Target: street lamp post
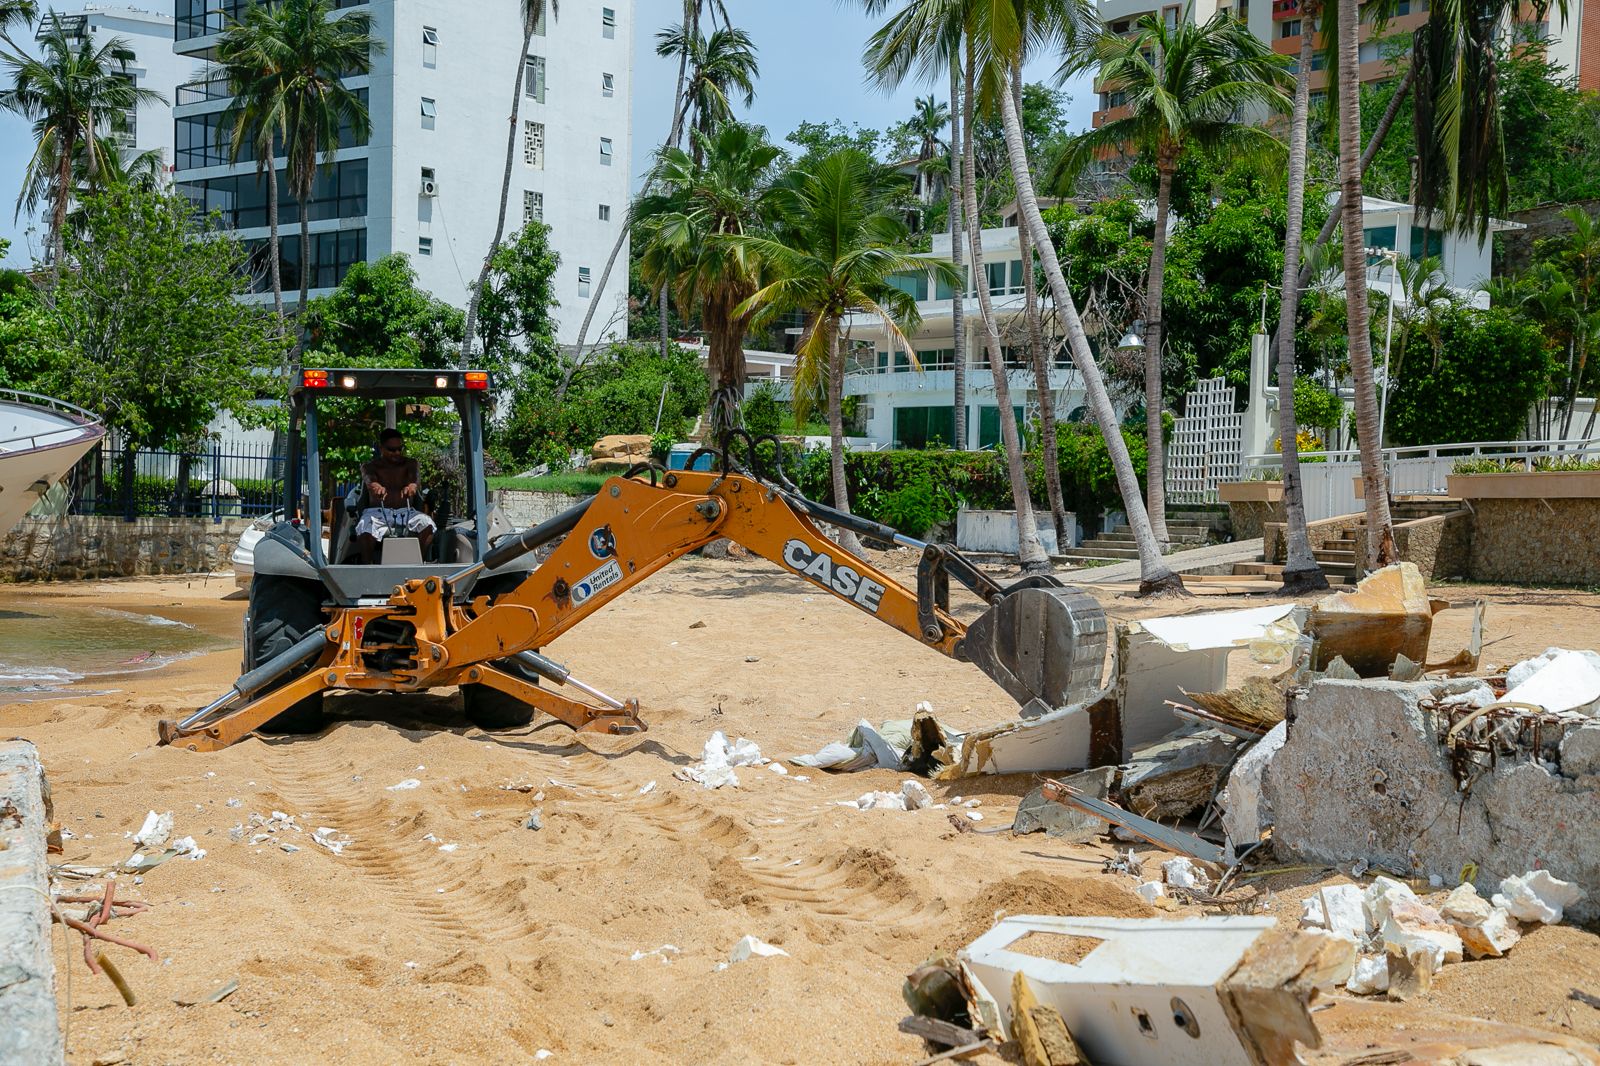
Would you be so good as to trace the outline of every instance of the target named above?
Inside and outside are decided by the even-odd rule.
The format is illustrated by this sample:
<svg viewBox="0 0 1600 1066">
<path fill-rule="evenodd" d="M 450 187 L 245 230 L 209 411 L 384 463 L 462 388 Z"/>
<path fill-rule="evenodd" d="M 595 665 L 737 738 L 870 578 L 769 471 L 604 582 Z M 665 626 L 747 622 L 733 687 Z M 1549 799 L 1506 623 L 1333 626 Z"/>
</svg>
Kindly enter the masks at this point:
<svg viewBox="0 0 1600 1066">
<path fill-rule="evenodd" d="M 1395 288 L 1398 280 L 1398 260 L 1400 254 L 1397 249 L 1374 249 L 1366 249 L 1368 255 L 1381 258 L 1388 264 L 1390 272 L 1385 342 L 1384 347 L 1384 376 L 1380 394 L 1379 431 L 1378 448 L 1383 449 L 1386 420 L 1387 399 L 1390 387 L 1391 346 L 1396 298 Z"/>
</svg>

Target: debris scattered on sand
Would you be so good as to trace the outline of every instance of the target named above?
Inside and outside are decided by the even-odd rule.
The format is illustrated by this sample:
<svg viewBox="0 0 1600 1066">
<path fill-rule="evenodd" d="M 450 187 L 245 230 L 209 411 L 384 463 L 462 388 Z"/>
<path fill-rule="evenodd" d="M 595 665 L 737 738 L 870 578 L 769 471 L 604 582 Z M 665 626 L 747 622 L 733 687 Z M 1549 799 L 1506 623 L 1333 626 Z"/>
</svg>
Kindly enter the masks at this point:
<svg viewBox="0 0 1600 1066">
<path fill-rule="evenodd" d="M 315 828 L 311 837 L 312 841 L 335 855 L 341 855 L 343 851 L 352 841 L 348 836 L 341 834 L 332 827 L 323 826 Z"/>
<path fill-rule="evenodd" d="M 658 948 L 650 951 L 643 951 L 635 950 L 630 957 L 630 961 L 638 961 L 650 957 L 659 957 L 662 964 L 670 964 L 670 956 L 680 954 L 680 949 L 671 944 L 665 944 Z"/>
<path fill-rule="evenodd" d="M 173 823 L 173 815 L 171 811 L 160 814 L 151 810 L 146 817 L 142 826 L 133 836 L 135 843 L 142 847 L 158 848 L 166 844 L 171 834 Z"/>
<path fill-rule="evenodd" d="M 420 787 L 421 783 L 420 779 L 408 778 L 386 788 L 387 791 L 407 791 L 416 789 Z"/>
<path fill-rule="evenodd" d="M 934 800 L 921 783 L 913 780 L 906 780 L 898 792 L 876 791 L 868 793 L 852 801 L 837 801 L 838 805 L 863 810 L 888 810 L 909 811 L 935 807 Z M 970 815 L 977 812 L 966 812 Z"/>
<path fill-rule="evenodd" d="M 727 963 L 719 964 L 718 969 L 746 961 L 754 957 L 788 957 L 789 953 L 752 935 L 747 935 L 740 939 L 732 950 Z"/>
<path fill-rule="evenodd" d="M 1493 905 L 1507 911 L 1510 916 L 1522 921 L 1552 924 L 1561 922 L 1566 908 L 1583 900 L 1587 894 L 1578 885 L 1555 878 L 1546 870 L 1537 870 L 1522 875 L 1507 877 L 1500 882 L 1500 891 L 1492 897 Z"/>
<path fill-rule="evenodd" d="M 678 778 L 695 782 L 711 790 L 727 786 L 738 788 L 739 782 L 734 768 L 741 766 L 762 766 L 771 761 L 763 757 L 756 743 L 742 737 L 730 743 L 725 734 L 719 730 L 713 733 L 704 746 L 701 762 L 680 768 L 674 772 Z"/>
<path fill-rule="evenodd" d="M 543 827 L 542 810 L 536 809 L 527 815 L 522 824 L 522 828 L 539 832 Z"/>
</svg>

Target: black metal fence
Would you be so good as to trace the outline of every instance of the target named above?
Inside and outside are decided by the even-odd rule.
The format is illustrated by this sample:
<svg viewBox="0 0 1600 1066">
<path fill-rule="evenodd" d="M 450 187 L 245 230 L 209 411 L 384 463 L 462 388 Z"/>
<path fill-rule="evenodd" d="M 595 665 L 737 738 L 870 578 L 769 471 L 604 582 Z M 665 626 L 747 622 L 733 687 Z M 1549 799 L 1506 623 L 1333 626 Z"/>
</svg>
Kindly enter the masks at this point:
<svg viewBox="0 0 1600 1066">
<path fill-rule="evenodd" d="M 270 447 L 212 445 L 190 451 L 132 450 L 104 441 L 79 462 L 68 481 L 68 513 L 124 518 L 127 522 L 146 517 L 210 518 L 217 523 L 230 518 L 255 518 L 281 510 L 287 459 Z"/>
</svg>

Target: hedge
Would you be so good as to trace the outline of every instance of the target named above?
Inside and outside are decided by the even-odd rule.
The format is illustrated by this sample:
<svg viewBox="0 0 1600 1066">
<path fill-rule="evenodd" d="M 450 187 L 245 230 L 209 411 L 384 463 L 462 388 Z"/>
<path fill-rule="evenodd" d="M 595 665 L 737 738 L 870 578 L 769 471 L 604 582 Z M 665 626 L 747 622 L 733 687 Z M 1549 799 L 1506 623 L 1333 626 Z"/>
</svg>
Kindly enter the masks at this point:
<svg viewBox="0 0 1600 1066">
<path fill-rule="evenodd" d="M 947 450 L 846 452 L 845 467 L 852 512 L 892 526 L 907 535 L 919 537 L 935 527 L 951 523 L 962 505 L 972 509 L 1010 509 L 1014 506 L 1003 454 L 997 451 L 965 452 Z M 1123 506 L 1108 453 L 1098 430 L 1079 424 L 1058 425 L 1058 458 L 1065 508 L 1083 518 Z M 816 449 L 801 460 L 797 483 L 808 497 L 832 504 L 829 452 Z M 1045 505 L 1044 469 L 1037 450 L 1027 454 L 1030 497 L 1037 508 Z M 1124 430 L 1123 437 L 1141 482 L 1144 478 L 1146 450 L 1143 436 Z"/>
</svg>

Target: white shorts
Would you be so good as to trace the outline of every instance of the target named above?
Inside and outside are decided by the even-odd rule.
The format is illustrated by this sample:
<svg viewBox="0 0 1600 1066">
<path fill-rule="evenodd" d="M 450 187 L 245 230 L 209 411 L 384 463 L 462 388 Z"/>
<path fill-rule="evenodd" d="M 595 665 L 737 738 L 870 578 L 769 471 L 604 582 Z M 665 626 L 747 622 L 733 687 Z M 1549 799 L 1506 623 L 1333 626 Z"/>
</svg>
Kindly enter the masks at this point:
<svg viewBox="0 0 1600 1066">
<path fill-rule="evenodd" d="M 435 524 L 429 516 L 412 508 L 379 508 L 367 508 L 361 514 L 355 528 L 355 536 L 370 535 L 380 541 L 391 534 L 398 535 L 405 533 L 415 536 L 435 531 Z"/>
</svg>

